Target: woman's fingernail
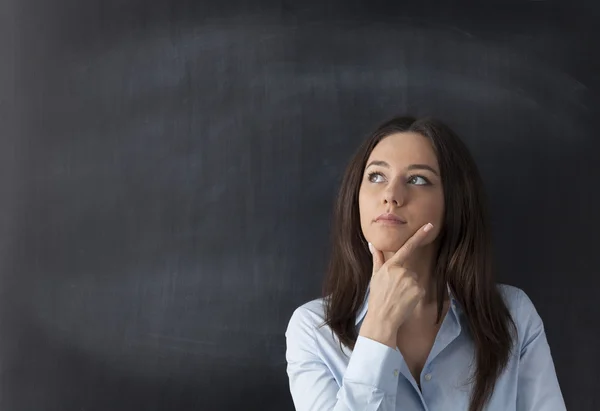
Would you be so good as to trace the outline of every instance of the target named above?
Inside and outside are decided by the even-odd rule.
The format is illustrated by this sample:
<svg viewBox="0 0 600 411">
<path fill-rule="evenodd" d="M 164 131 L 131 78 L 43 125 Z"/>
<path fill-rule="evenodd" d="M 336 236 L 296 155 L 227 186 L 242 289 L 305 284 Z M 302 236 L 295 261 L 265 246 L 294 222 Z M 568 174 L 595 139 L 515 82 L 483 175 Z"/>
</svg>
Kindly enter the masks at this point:
<svg viewBox="0 0 600 411">
<path fill-rule="evenodd" d="M 373 253 L 374 251 L 372 244 L 369 242 L 368 245 L 370 252 Z"/>
<path fill-rule="evenodd" d="M 424 231 L 427 232 L 434 226 L 430 223 L 429 223 L 425 226 Z"/>
</svg>

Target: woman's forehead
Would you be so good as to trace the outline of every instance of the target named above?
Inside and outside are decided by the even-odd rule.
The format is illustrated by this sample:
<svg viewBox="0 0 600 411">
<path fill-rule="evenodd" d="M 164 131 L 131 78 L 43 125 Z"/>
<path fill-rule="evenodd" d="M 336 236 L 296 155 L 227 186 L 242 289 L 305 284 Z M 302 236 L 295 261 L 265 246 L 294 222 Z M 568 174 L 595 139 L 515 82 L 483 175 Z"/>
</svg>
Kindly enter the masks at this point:
<svg viewBox="0 0 600 411">
<path fill-rule="evenodd" d="M 437 159 L 432 145 L 429 139 L 417 133 L 408 132 L 402 133 L 395 133 L 384 138 L 375 146 L 368 159 L 367 164 L 374 160 L 384 161 L 392 167 L 401 167 L 406 164 L 419 163 L 428 164 L 432 166 L 437 165 Z"/>
</svg>

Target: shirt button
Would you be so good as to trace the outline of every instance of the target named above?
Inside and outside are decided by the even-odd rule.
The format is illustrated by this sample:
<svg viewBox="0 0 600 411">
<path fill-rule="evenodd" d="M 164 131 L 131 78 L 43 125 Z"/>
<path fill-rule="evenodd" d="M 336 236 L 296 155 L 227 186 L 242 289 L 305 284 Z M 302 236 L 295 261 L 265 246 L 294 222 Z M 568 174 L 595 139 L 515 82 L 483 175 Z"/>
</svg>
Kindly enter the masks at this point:
<svg viewBox="0 0 600 411">
<path fill-rule="evenodd" d="M 393 372 L 393 374 L 396 378 L 398 375 L 398 371 L 396 368 Z"/>
<path fill-rule="evenodd" d="M 431 374 L 426 374 L 424 377 L 426 381 L 430 381 L 431 379 Z"/>
</svg>

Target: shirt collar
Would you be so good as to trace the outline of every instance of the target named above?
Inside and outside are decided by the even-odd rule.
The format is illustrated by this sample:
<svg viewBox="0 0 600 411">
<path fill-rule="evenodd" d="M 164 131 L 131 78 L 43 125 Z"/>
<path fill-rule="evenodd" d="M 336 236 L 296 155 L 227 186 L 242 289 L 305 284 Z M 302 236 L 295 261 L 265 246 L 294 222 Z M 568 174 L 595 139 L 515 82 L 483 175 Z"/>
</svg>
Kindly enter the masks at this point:
<svg viewBox="0 0 600 411">
<path fill-rule="evenodd" d="M 370 284 L 367 288 L 363 302 L 357 313 L 355 321 L 355 325 L 358 325 L 364 318 L 368 310 L 368 299 L 370 291 Z M 454 296 L 448 283 L 447 284 L 447 288 L 450 299 L 451 308 L 454 313 L 458 319 L 458 308 L 459 310 L 458 304 Z"/>
</svg>

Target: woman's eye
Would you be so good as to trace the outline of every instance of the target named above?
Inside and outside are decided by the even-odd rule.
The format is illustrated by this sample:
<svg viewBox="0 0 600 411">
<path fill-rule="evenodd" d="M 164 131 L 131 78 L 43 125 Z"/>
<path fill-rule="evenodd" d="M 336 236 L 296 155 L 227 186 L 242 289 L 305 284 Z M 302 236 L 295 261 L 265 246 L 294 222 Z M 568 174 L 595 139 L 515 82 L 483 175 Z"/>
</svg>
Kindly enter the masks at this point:
<svg viewBox="0 0 600 411">
<path fill-rule="evenodd" d="M 383 181 L 383 175 L 378 172 L 373 172 L 368 175 L 368 180 L 373 183 L 377 183 Z"/>
<path fill-rule="evenodd" d="M 408 181 L 409 181 L 410 184 L 411 182 L 416 185 L 426 185 L 430 184 L 428 180 L 424 177 L 423 176 L 415 175 L 416 176 L 411 176 Z M 420 181 L 420 182 L 417 181 L 421 180 Z"/>
</svg>

